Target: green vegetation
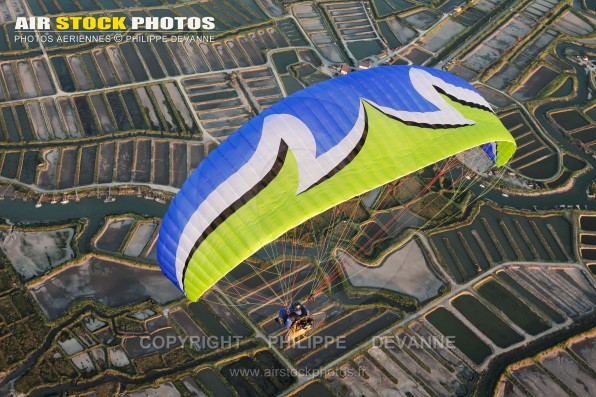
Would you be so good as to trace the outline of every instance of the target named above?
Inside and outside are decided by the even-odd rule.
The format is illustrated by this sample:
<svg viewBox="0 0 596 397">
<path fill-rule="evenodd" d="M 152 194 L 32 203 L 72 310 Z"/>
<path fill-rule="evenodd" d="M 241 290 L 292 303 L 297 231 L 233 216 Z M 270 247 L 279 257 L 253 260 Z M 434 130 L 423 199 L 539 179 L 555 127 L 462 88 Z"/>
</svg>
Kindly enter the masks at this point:
<svg viewBox="0 0 596 397">
<path fill-rule="evenodd" d="M 164 364 L 159 353 L 154 353 L 135 360 L 134 361 L 135 366 L 140 373 L 145 373 L 150 372 L 157 369 L 163 368 Z"/>
<path fill-rule="evenodd" d="M 22 376 L 18 378 L 15 384 L 15 388 L 20 391 L 27 393 L 37 387 L 44 385 L 70 382 L 75 381 L 78 376 L 77 372 L 70 362 L 65 358 L 63 358 L 62 354 L 58 348 L 54 348 L 47 351 L 36 363 L 33 367 Z"/>
<path fill-rule="evenodd" d="M 425 316 L 428 321 L 441 333 L 447 337 L 454 337 L 454 345 L 475 363 L 480 365 L 491 353 L 491 349 L 473 332 L 467 327 L 455 316 L 443 307 L 439 307 Z"/>
<path fill-rule="evenodd" d="M 7 270 L 0 270 L 0 293 L 8 291 L 12 286 L 12 283 Z"/>
<path fill-rule="evenodd" d="M 561 97 L 565 97 L 573 93 L 574 83 L 574 82 L 573 78 L 569 77 L 567 77 L 562 84 L 560 84 L 556 90 L 549 95 L 551 97 L 559 98 Z"/>
<path fill-rule="evenodd" d="M 0 249 L 0 263 L 4 267 L 0 271 L 0 292 L 7 291 L 15 287 L 12 293 L 4 295 L 0 300 L 0 372 L 12 369 L 34 351 L 46 337 L 48 330 L 45 320 L 40 314 L 39 309 L 33 302 L 27 290 L 18 288 L 17 276 L 11 264 Z"/>
<path fill-rule="evenodd" d="M 383 307 L 391 310 L 395 312 L 399 311 L 407 313 L 414 312 L 420 307 L 417 299 L 411 296 L 393 291 L 373 288 L 365 288 L 363 287 L 353 288 L 348 281 L 340 284 L 334 288 L 332 293 L 337 300 L 348 305 L 357 305 L 364 299 L 369 303 L 373 303 L 379 308 Z"/>
<path fill-rule="evenodd" d="M 20 314 L 22 318 L 35 314 L 36 312 L 34 308 L 31 296 L 28 294 L 15 294 L 12 298 L 12 302 L 14 306 Z"/>
<path fill-rule="evenodd" d="M 467 294 L 464 294 L 459 296 L 452 301 L 452 305 L 460 312 L 479 330 L 495 343 L 498 347 L 505 348 L 515 343 L 522 341 L 523 337 L 517 333 L 485 306 L 472 296 Z"/>
<path fill-rule="evenodd" d="M 177 348 L 163 355 L 163 359 L 166 367 L 176 367 L 182 364 L 192 360 L 192 358 L 187 351 L 183 348 Z"/>
<path fill-rule="evenodd" d="M 125 333 L 140 333 L 146 330 L 142 322 L 138 321 L 127 316 L 123 315 L 115 319 L 115 323 L 116 327 L 120 332 Z"/>
<path fill-rule="evenodd" d="M 415 211 L 419 215 L 427 219 L 432 219 L 435 223 L 446 218 L 450 218 L 456 215 L 462 211 L 462 207 L 452 200 L 447 197 L 452 192 L 430 192 L 421 197 L 420 199 L 415 202 L 415 206 L 418 206 L 419 210 Z"/>
</svg>

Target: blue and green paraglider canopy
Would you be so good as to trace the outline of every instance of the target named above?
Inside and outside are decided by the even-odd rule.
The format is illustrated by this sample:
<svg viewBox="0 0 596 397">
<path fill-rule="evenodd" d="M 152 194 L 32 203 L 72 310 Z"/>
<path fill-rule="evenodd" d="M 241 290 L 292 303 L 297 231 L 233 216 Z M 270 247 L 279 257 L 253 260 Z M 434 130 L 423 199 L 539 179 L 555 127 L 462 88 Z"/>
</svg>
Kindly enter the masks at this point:
<svg viewBox="0 0 596 397">
<path fill-rule="evenodd" d="M 467 82 L 445 71 L 413 66 L 389 66 L 356 72 L 311 86 L 284 99 L 252 119 L 226 140 L 203 161 L 187 180 L 171 204 L 160 230 L 157 248 L 158 259 L 164 274 L 192 300 L 198 299 L 220 279 L 259 249 L 308 219 L 356 196 L 471 148 L 481 148 L 493 166 L 503 166 L 515 152 L 515 141 L 479 93 Z"/>
</svg>

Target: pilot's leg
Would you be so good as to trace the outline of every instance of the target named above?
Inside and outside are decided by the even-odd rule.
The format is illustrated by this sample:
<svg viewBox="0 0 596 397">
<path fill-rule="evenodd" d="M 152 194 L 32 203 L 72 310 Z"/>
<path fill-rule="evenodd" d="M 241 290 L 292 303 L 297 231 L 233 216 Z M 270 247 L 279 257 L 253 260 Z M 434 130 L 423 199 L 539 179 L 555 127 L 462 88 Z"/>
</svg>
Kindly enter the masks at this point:
<svg viewBox="0 0 596 397">
<path fill-rule="evenodd" d="M 287 313 L 285 308 L 281 308 L 283 309 L 280 309 L 278 316 L 275 320 L 277 323 L 283 325 L 285 322 L 285 318 L 286 320 Z"/>
</svg>

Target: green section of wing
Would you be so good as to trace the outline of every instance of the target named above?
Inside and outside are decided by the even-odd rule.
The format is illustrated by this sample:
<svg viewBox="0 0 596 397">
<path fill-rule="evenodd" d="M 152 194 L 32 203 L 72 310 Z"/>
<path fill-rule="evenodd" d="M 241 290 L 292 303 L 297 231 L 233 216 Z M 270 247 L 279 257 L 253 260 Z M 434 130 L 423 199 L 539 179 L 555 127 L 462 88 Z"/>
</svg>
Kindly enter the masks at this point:
<svg viewBox="0 0 596 397">
<path fill-rule="evenodd" d="M 196 300 L 228 272 L 259 249 L 308 219 L 342 202 L 463 151 L 490 142 L 498 142 L 496 166 L 504 165 L 512 156 L 516 147 L 514 139 L 493 113 L 459 104 L 444 98 L 467 118 L 477 123 L 471 126 L 443 129 L 436 129 L 408 126 L 387 116 L 365 102 L 364 104 L 368 119 L 368 134 L 362 149 L 352 161 L 331 178 L 296 196 L 298 184 L 298 168 L 294 155 L 289 151 L 281 171 L 271 183 L 225 221 L 203 241 L 190 260 L 185 276 L 184 289 L 189 299 Z"/>
</svg>

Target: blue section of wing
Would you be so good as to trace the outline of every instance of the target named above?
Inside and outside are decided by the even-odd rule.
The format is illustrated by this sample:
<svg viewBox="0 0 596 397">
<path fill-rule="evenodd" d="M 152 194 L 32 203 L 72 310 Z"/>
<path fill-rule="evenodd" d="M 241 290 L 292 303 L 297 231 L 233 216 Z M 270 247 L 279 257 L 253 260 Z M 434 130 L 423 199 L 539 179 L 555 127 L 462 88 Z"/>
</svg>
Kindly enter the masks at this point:
<svg viewBox="0 0 596 397">
<path fill-rule="evenodd" d="M 228 138 L 201 163 L 184 184 L 181 190 L 174 199 L 162 224 L 157 245 L 157 255 L 164 274 L 179 287 L 175 272 L 175 259 L 177 247 L 183 231 L 190 218 L 197 208 L 213 190 L 245 164 L 255 151 L 260 139 L 263 121 L 269 114 L 290 114 L 304 122 L 311 130 L 316 142 L 318 156 L 335 146 L 345 137 L 354 125 L 358 115 L 361 98 L 369 99 L 379 105 L 394 109 L 415 112 L 433 112 L 438 110 L 435 106 L 423 98 L 413 87 L 410 81 L 409 72 L 411 68 L 419 68 L 455 86 L 474 90 L 472 86 L 463 80 L 444 71 L 414 66 L 393 66 L 375 68 L 342 76 L 311 86 L 288 97 L 263 112 L 251 120 Z"/>
<path fill-rule="evenodd" d="M 482 146 L 483 151 L 486 153 L 493 162 L 496 162 L 496 145 L 494 142 L 490 142 L 483 145 Z"/>
</svg>

